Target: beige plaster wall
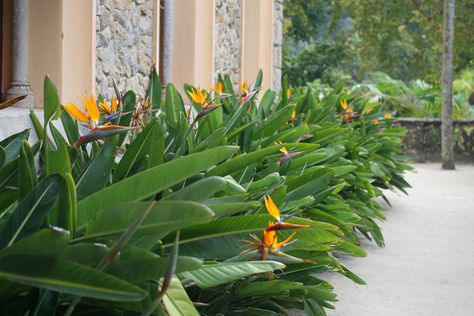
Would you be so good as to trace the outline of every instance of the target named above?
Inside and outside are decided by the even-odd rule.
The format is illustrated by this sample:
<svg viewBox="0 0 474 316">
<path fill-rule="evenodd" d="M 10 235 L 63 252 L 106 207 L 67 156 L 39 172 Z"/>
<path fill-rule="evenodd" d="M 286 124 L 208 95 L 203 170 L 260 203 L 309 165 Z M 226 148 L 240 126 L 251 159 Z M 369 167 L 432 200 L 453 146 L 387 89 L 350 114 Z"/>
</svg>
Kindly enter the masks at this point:
<svg viewBox="0 0 474 316">
<path fill-rule="evenodd" d="M 62 89 L 62 81 L 63 77 L 62 66 L 62 30 L 63 20 L 61 19 L 63 12 L 63 1 L 53 0 L 29 0 L 29 11 L 30 15 L 29 28 L 29 53 L 28 74 L 31 87 L 35 94 L 35 107 L 43 108 L 43 85 L 44 77 L 47 73 L 55 83 L 60 92 Z"/>
<path fill-rule="evenodd" d="M 63 101 L 69 101 L 78 102 L 80 94 L 89 93 L 94 93 L 95 73 L 95 59 L 96 13 L 96 0 L 63 0 L 63 30 L 62 53 L 62 84 L 61 95 Z"/>
<path fill-rule="evenodd" d="M 255 77 L 256 78 L 259 69 L 262 69 L 264 77 L 263 76 L 262 89 L 272 88 L 273 58 L 273 0 L 242 0 L 242 45 L 241 49 L 242 53 L 242 63 L 241 74 L 242 80 L 246 79 L 252 84 Z"/>
<path fill-rule="evenodd" d="M 173 30 L 174 34 L 173 41 L 172 72 L 172 76 L 171 80 L 181 92 L 184 83 L 188 83 L 206 88 L 211 87 L 213 82 L 213 67 L 214 41 L 213 37 L 214 17 L 214 0 L 175 0 L 174 5 Z"/>
</svg>

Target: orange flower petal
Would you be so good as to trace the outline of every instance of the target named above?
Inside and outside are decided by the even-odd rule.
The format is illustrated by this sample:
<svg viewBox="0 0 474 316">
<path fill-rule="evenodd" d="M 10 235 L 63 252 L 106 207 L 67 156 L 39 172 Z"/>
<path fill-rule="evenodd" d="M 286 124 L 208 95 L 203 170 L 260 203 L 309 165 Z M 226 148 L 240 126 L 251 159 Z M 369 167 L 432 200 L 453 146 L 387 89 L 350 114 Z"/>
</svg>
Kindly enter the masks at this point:
<svg viewBox="0 0 474 316">
<path fill-rule="evenodd" d="M 263 232 L 263 236 L 262 241 L 264 245 L 268 247 L 272 247 L 277 240 L 276 231 L 268 231 L 264 230 Z"/>
<path fill-rule="evenodd" d="M 114 97 L 112 97 L 111 104 L 112 108 L 112 112 L 115 113 L 117 111 L 118 105 L 117 99 Z"/>
<path fill-rule="evenodd" d="M 296 232 L 295 232 L 291 234 L 288 238 L 281 242 L 277 242 L 277 240 L 275 240 L 273 247 L 273 248 L 278 249 L 284 246 L 295 236 Z"/>
<path fill-rule="evenodd" d="M 112 111 L 108 104 L 104 101 L 104 102 L 99 103 L 99 106 L 102 111 L 110 115 L 111 113 L 112 115 Z"/>
<path fill-rule="evenodd" d="M 240 87 L 242 91 L 248 94 L 249 92 L 249 86 L 247 80 L 244 80 L 244 82 L 240 84 Z"/>
<path fill-rule="evenodd" d="M 86 96 L 82 98 L 83 101 L 86 108 L 86 110 L 91 120 L 92 121 L 96 123 L 98 122 L 99 118 L 99 113 L 96 102 L 94 96 L 91 95 L 89 99 L 87 96 Z"/>
<path fill-rule="evenodd" d="M 221 82 L 217 82 L 217 84 L 216 82 L 213 89 L 215 91 L 213 92 L 220 93 L 218 94 L 222 93 L 223 89 L 222 83 Z"/>
<path fill-rule="evenodd" d="M 89 122 L 89 117 L 85 114 L 71 102 L 69 102 L 63 105 L 64 108 L 72 117 L 81 122 Z"/>
<path fill-rule="evenodd" d="M 342 100 L 341 102 L 341 106 L 345 111 L 348 107 L 348 105 L 346 100 Z"/>
<path fill-rule="evenodd" d="M 277 221 L 280 221 L 280 212 L 279 210 L 270 196 L 265 196 L 264 199 L 266 208 L 269 214 L 274 217 Z"/>
</svg>

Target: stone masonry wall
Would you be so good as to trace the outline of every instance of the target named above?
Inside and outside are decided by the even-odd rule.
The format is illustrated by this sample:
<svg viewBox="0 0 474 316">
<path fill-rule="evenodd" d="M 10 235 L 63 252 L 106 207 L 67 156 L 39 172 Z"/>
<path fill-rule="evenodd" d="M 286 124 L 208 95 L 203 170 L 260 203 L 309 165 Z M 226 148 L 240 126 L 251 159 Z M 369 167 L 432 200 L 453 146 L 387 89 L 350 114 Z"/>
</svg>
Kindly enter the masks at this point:
<svg viewBox="0 0 474 316">
<path fill-rule="evenodd" d="M 403 146 L 405 153 L 417 162 L 434 161 L 441 161 L 441 120 L 429 118 L 399 118 L 396 122 L 397 125 L 407 128 L 407 133 L 403 141 Z M 474 161 L 474 119 L 459 119 L 453 120 L 454 138 L 454 153 L 456 161 Z"/>
<path fill-rule="evenodd" d="M 241 0 L 215 0 L 215 24 L 214 28 L 215 38 L 215 50 L 214 66 L 215 80 L 218 74 L 228 74 L 235 85 L 240 81 L 241 55 Z"/>
<path fill-rule="evenodd" d="M 281 87 L 282 69 L 282 56 L 283 34 L 283 0 L 274 0 L 273 25 L 273 79 L 272 86 L 274 90 L 279 91 Z"/>
<path fill-rule="evenodd" d="M 125 91 L 131 89 L 137 92 L 140 96 L 144 96 L 148 85 L 148 77 L 152 65 L 153 39 L 152 33 L 154 1 L 150 0 L 97 0 L 96 45 L 96 95 L 100 94 L 109 99 L 114 93 L 112 80 L 115 80 L 120 90 Z"/>
</svg>

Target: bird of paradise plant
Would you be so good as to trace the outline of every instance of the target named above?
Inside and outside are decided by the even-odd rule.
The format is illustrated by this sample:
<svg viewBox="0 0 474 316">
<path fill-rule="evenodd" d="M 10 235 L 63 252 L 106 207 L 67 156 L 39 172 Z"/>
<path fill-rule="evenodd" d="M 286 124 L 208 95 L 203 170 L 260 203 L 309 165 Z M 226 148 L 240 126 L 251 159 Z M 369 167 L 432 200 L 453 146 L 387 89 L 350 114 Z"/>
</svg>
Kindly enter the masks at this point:
<svg viewBox="0 0 474 316">
<path fill-rule="evenodd" d="M 279 165 L 290 159 L 302 153 L 300 152 L 290 152 L 286 147 L 285 145 L 278 150 L 284 155 L 278 160 Z M 275 144 L 280 145 L 283 143 L 280 140 L 279 142 L 275 142 Z"/>
<path fill-rule="evenodd" d="M 220 106 L 218 105 L 213 104 L 217 97 L 210 99 L 210 94 L 205 89 L 204 91 L 199 88 L 201 87 L 193 87 L 190 91 L 188 91 L 189 95 L 195 104 L 199 106 L 200 108 L 194 120 L 195 121 L 216 109 L 216 108 Z"/>
<path fill-rule="evenodd" d="M 281 230 L 307 228 L 310 226 L 288 223 L 284 222 L 284 220 L 296 214 L 293 214 L 282 216 L 280 211 L 270 196 L 265 196 L 264 200 L 267 212 L 278 221 L 277 222 L 269 221 L 267 228 L 263 231 L 261 239 L 252 234 L 250 235 L 253 241 L 244 241 L 257 249 L 247 249 L 240 254 L 254 253 L 256 252 L 261 260 L 267 260 L 270 254 L 280 252 L 280 249 L 288 245 L 297 241 L 298 240 L 292 240 L 296 233 L 295 231 L 283 241 L 278 241 L 277 232 Z"/>
<path fill-rule="evenodd" d="M 349 123 L 351 120 L 359 115 L 358 113 L 354 112 L 353 108 L 347 104 L 347 100 L 343 99 L 340 103 L 343 110 L 344 111 L 338 114 L 343 116 L 346 123 Z"/>
<path fill-rule="evenodd" d="M 85 113 L 72 102 L 68 102 L 62 106 L 71 116 L 79 122 L 86 123 L 86 125 L 90 130 L 90 132 L 80 137 L 74 146 L 79 147 L 84 144 L 97 140 L 102 139 L 121 133 L 125 133 L 132 128 L 128 127 L 110 124 L 106 118 L 104 122 L 100 122 L 100 115 L 96 100 L 93 95 L 88 96 L 86 95 L 81 98 L 85 108 Z M 101 108 L 110 110 L 111 114 L 114 107 L 113 100 L 111 109 L 107 104 L 101 104 Z"/>
<path fill-rule="evenodd" d="M 240 98 L 241 104 L 244 105 L 254 97 L 259 90 L 260 89 L 255 89 L 250 85 L 249 84 L 247 80 L 245 80 L 240 84 L 240 88 L 242 92 Z"/>
</svg>

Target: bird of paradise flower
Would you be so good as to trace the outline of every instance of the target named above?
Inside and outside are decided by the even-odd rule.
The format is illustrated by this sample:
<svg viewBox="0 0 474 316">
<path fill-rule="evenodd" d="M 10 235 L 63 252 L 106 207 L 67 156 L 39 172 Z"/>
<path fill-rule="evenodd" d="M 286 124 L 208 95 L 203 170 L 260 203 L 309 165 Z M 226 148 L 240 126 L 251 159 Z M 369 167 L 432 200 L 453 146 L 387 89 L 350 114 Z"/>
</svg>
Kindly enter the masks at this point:
<svg viewBox="0 0 474 316">
<path fill-rule="evenodd" d="M 89 96 L 86 95 L 81 97 L 83 103 L 86 111 L 81 110 L 73 102 L 68 102 L 62 106 L 76 121 L 84 123 L 90 129 L 89 133 L 81 136 L 74 145 L 78 147 L 84 144 L 101 139 L 107 138 L 114 135 L 128 132 L 131 128 L 127 126 L 112 125 L 106 117 L 104 121 L 100 121 L 100 115 L 96 100 L 93 95 Z M 101 103 L 101 107 L 106 114 L 108 110 L 112 114 L 113 109 L 117 110 L 117 105 L 114 105 L 114 101 L 112 101 L 112 107 L 110 107 L 105 103 Z"/>
</svg>

